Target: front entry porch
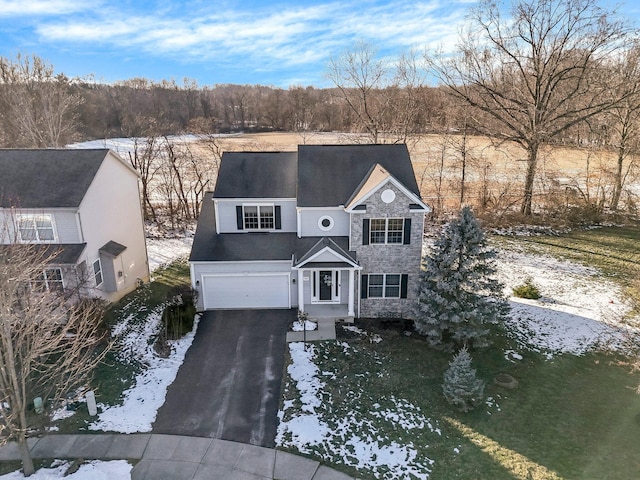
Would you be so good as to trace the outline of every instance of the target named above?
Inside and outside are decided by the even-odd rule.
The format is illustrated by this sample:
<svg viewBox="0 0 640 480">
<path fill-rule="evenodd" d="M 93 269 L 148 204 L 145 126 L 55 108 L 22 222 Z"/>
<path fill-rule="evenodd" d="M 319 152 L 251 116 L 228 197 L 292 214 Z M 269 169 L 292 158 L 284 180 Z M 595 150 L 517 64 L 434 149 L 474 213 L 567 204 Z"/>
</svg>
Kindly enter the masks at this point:
<svg viewBox="0 0 640 480">
<path fill-rule="evenodd" d="M 311 304 L 304 307 L 304 312 L 308 314 L 309 320 L 321 320 L 319 321 L 330 319 L 337 321 L 353 322 L 355 315 L 349 313 L 347 304 L 336 304 L 332 305 L 328 304 Z"/>
</svg>

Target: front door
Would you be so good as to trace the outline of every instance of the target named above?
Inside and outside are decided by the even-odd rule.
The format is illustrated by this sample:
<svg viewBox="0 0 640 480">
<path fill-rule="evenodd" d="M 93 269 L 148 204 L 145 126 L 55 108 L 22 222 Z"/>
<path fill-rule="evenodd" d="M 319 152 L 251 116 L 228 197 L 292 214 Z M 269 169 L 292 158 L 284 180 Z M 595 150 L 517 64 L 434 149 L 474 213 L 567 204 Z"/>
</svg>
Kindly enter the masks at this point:
<svg viewBox="0 0 640 480">
<path fill-rule="evenodd" d="M 312 301 L 321 302 L 339 302 L 339 270 L 320 270 L 318 271 L 314 271 L 313 282 L 314 285 L 312 297 Z"/>
<path fill-rule="evenodd" d="M 320 283 L 319 290 L 319 301 L 331 301 L 333 298 L 332 291 L 333 293 L 333 271 L 320 271 L 319 274 Z"/>
</svg>

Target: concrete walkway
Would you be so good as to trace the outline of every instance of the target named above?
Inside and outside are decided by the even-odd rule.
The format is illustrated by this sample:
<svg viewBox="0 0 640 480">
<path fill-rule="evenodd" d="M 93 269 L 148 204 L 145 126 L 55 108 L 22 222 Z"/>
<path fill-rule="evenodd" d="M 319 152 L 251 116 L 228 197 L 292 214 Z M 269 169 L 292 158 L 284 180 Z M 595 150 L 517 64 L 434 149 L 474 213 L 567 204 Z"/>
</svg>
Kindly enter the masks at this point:
<svg viewBox="0 0 640 480">
<path fill-rule="evenodd" d="M 316 330 L 300 331 L 290 331 L 286 333 L 286 342 L 318 341 L 325 340 L 335 340 L 336 338 L 335 319 L 309 319 L 312 321 L 316 322 L 317 326 Z"/>
<path fill-rule="evenodd" d="M 158 434 L 90 434 L 74 435 L 53 434 L 28 440 L 33 458 L 70 459 L 78 458 L 107 460 L 124 459 L 133 460 L 136 464 L 131 473 L 132 480 L 346 480 L 353 478 L 322 465 L 318 462 L 288 453 L 257 446 L 216 439 Z M 20 460 L 19 451 L 14 443 L 0 448 L 0 461 Z"/>
</svg>

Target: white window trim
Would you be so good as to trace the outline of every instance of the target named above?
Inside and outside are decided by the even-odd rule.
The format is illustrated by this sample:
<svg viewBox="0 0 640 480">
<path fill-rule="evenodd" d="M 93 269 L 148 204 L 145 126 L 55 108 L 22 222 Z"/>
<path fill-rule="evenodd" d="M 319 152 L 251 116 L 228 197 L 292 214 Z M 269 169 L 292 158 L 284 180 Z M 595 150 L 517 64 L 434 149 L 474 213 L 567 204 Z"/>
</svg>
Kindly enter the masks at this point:
<svg viewBox="0 0 640 480">
<path fill-rule="evenodd" d="M 92 262 L 92 268 L 91 272 L 94 283 L 96 288 L 100 287 L 104 282 L 104 275 L 100 258 L 98 258 Z M 98 272 L 96 272 L 94 266 L 96 262 L 97 262 L 99 266 L 99 271 L 101 280 L 100 284 L 96 283 L 96 276 Z"/>
<path fill-rule="evenodd" d="M 60 282 L 56 281 L 51 281 L 51 283 L 57 283 L 55 284 L 61 283 L 62 288 L 63 292 L 65 288 L 65 282 L 62 270 L 60 267 L 50 267 L 52 268 L 47 268 L 42 271 L 42 281 L 44 285 L 47 292 L 51 291 L 50 285 L 50 281 L 47 274 L 48 271 L 58 271 L 61 280 Z M 37 283 L 36 281 L 32 283 Z"/>
<path fill-rule="evenodd" d="M 369 245 L 404 245 L 404 232 L 405 218 L 401 217 L 383 218 L 377 217 L 370 219 L 369 228 Z M 400 231 L 401 235 L 400 242 L 388 242 L 389 232 L 389 220 L 402 220 L 402 226 Z M 373 236 L 374 231 L 373 228 L 373 221 L 378 221 L 381 220 L 385 220 L 384 238 L 384 242 L 373 242 Z M 376 230 L 376 233 L 380 232 Z"/>
<path fill-rule="evenodd" d="M 16 227 L 17 237 L 20 243 L 30 243 L 34 244 L 43 243 L 41 244 L 50 243 L 58 243 L 58 238 L 54 215 L 42 213 L 34 214 L 36 213 L 30 213 L 28 214 L 16 214 Z M 37 227 L 34 220 L 38 217 L 46 217 L 49 219 L 53 233 L 53 240 L 40 240 Z M 33 230 L 34 228 L 36 238 L 32 240 L 26 240 L 22 238 L 20 223 L 28 218 L 33 224 Z"/>
<path fill-rule="evenodd" d="M 275 203 L 243 203 L 242 208 L 243 230 L 252 231 L 275 231 L 276 220 L 275 215 Z M 257 207 L 258 217 L 258 228 L 253 228 L 247 227 L 246 222 L 245 211 L 245 207 Z M 271 207 L 272 210 L 273 226 L 272 228 L 261 228 L 260 207 Z"/>
<path fill-rule="evenodd" d="M 372 273 L 368 274 L 369 278 L 369 282 L 367 282 L 367 298 L 386 298 L 397 299 L 401 298 L 402 290 L 402 274 L 394 273 Z M 371 296 L 371 285 L 370 281 L 372 275 L 381 275 L 383 280 L 382 287 L 382 296 Z M 397 276 L 399 281 L 397 285 L 398 290 L 398 296 L 386 296 L 387 282 L 387 277 L 392 275 Z M 374 288 L 380 288 L 380 285 L 374 285 Z M 395 287 L 396 285 L 389 285 Z"/>
<path fill-rule="evenodd" d="M 311 303 L 314 304 L 318 303 L 321 304 L 340 303 L 341 277 L 340 270 L 332 270 L 332 287 L 331 291 L 332 297 L 330 300 L 320 300 L 320 279 L 319 277 L 321 269 L 317 269 L 315 270 L 311 270 L 312 274 L 311 282 Z M 313 290 L 315 286 L 315 296 Z M 324 269 L 322 271 L 328 270 L 329 269 Z"/>
<path fill-rule="evenodd" d="M 324 215 L 319 218 L 317 223 L 320 230 L 325 231 L 329 231 L 333 228 L 335 223 L 333 217 L 332 217 L 328 215 Z M 323 224 L 324 219 L 329 221 L 329 225 L 325 227 Z"/>
</svg>

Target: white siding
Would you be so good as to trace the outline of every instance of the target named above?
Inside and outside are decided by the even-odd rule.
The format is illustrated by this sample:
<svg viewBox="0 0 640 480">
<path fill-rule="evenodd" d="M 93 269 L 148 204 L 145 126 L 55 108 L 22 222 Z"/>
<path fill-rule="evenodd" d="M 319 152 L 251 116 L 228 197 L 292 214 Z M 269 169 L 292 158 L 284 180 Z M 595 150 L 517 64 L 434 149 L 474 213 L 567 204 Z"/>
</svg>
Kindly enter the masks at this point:
<svg viewBox="0 0 640 480">
<path fill-rule="evenodd" d="M 296 199 L 215 199 L 214 201 L 217 205 L 217 223 L 219 227 L 219 233 L 234 233 L 238 232 L 237 225 L 236 206 L 245 203 L 261 203 L 277 205 L 281 205 L 281 220 L 282 232 L 296 232 Z"/>
<path fill-rule="evenodd" d="M 301 237 L 314 236 L 348 236 L 350 220 L 349 214 L 340 208 L 328 209 L 314 209 L 300 208 Z M 324 230 L 320 228 L 319 223 L 321 218 L 327 216 L 333 220 L 333 225 L 330 230 Z"/>
<path fill-rule="evenodd" d="M 226 274 L 237 276 L 238 275 L 264 274 L 273 273 L 287 275 L 291 286 L 290 292 L 291 304 L 293 306 L 297 305 L 297 300 L 296 285 L 293 284 L 292 279 L 295 278 L 295 273 L 292 274 L 291 261 L 258 261 L 254 262 L 191 262 L 191 269 L 192 287 L 198 291 L 198 308 L 203 309 L 203 295 L 204 278 L 210 276 L 218 276 Z"/>
<path fill-rule="evenodd" d="M 126 250 L 114 260 L 114 268 L 123 273 L 119 278 L 116 273 L 117 292 L 108 293 L 103 289 L 98 289 L 95 293 L 113 302 L 135 288 L 138 279 L 147 280 L 149 276 L 142 213 L 140 203 L 137 175 L 110 152 L 102 163 L 80 206 L 80 221 L 87 246 L 85 250 L 87 265 L 91 265 L 99 256 L 98 250 L 111 240 L 126 246 Z"/>
</svg>

